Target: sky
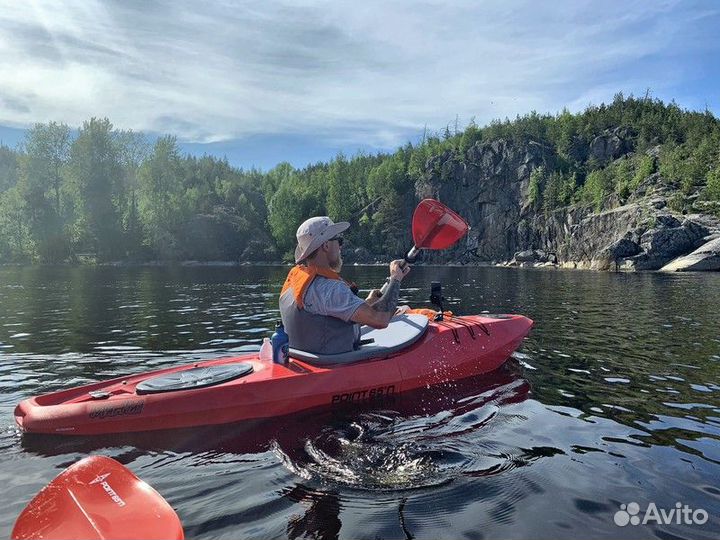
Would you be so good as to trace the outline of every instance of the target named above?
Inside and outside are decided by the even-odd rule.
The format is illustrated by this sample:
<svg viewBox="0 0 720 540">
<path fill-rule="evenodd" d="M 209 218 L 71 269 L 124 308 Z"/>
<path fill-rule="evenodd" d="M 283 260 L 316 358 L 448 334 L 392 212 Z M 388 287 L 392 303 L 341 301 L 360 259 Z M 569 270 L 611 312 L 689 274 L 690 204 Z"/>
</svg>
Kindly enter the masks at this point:
<svg viewBox="0 0 720 540">
<path fill-rule="evenodd" d="M 12 147 L 22 141 L 26 129 L 39 122 L 62 122 L 76 128 L 91 117 L 108 117 L 116 128 L 176 136 L 182 149 L 192 154 L 224 156 L 237 167 L 268 169 L 285 160 L 297 167 L 331 159 L 339 152 L 349 155 L 387 151 L 420 139 L 424 131 L 439 132 L 474 121 L 479 125 L 529 112 L 554 113 L 566 108 L 576 113 L 591 104 L 611 101 L 618 92 L 675 101 L 684 109 L 720 111 L 720 2 L 684 0 L 556 0 L 544 2 L 514 0 L 482 1 L 267 1 L 223 2 L 121 0 L 33 1 L 0 0 L 0 141 Z"/>
</svg>

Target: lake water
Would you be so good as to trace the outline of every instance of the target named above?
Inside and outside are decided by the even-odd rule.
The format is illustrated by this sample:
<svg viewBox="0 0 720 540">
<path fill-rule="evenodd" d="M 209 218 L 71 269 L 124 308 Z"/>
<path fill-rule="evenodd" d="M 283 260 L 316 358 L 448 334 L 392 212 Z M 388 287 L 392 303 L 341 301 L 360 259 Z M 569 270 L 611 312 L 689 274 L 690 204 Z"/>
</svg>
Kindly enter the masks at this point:
<svg viewBox="0 0 720 540">
<path fill-rule="evenodd" d="M 7 537 L 18 514 L 35 493 L 63 469 L 91 452 L 116 458 L 160 492 L 178 512 L 189 539 L 240 538 L 466 539 L 501 538 L 718 538 L 720 526 L 720 274 L 614 274 L 571 271 L 488 268 L 415 268 L 405 281 L 403 301 L 426 306 L 430 280 L 442 280 L 449 308 L 456 313 L 521 313 L 535 320 L 535 327 L 521 350 L 497 373 L 355 409 L 316 412 L 284 419 L 170 433 L 88 438 L 22 437 L 13 423 L 13 406 L 25 397 L 124 374 L 257 350 L 262 337 L 270 334 L 278 315 L 276 298 L 287 268 L 0 268 L 0 482 L 2 489 L 0 537 Z M 646 513 L 651 503 L 668 513 L 678 503 L 706 512 L 706 523 L 659 523 Z M 350 267 L 343 274 L 365 288 L 381 284 L 387 270 L 375 267 Z M 617 526 L 630 517 L 620 506 L 637 502 L 646 524 Z"/>
</svg>

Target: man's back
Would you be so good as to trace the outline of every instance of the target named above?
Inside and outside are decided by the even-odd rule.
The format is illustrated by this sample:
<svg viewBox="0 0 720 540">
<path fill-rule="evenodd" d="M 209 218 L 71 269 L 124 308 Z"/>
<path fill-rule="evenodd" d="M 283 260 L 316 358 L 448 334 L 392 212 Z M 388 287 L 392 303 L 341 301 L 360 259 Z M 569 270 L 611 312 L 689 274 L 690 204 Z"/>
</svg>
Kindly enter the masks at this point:
<svg viewBox="0 0 720 540">
<path fill-rule="evenodd" d="M 354 295 L 347 284 L 341 280 L 331 279 L 321 276 L 316 276 L 306 290 L 302 298 L 302 308 L 298 308 L 293 288 L 289 288 L 280 296 L 280 308 L 284 326 L 288 334 L 291 347 L 320 354 L 336 354 L 353 350 L 359 336 L 359 326 L 350 320 L 359 307 L 364 304 L 363 300 Z"/>
</svg>

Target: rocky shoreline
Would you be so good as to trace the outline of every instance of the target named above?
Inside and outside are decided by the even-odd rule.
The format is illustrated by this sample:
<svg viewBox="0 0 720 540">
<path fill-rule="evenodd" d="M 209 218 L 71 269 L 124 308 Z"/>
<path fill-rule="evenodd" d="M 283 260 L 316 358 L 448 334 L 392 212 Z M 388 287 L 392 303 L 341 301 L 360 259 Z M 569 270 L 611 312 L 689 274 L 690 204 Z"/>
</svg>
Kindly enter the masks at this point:
<svg viewBox="0 0 720 540">
<path fill-rule="evenodd" d="M 557 252 L 546 252 L 542 250 L 525 250 L 516 253 L 513 258 L 503 264 L 509 266 L 538 266 L 557 265 L 562 267 L 608 271 L 720 271 L 720 224 L 710 216 L 700 215 L 678 216 L 660 211 L 652 213 L 646 208 L 634 204 L 591 215 L 574 224 L 572 215 L 564 216 L 564 242 Z"/>
<path fill-rule="evenodd" d="M 450 151 L 429 160 L 424 178 L 416 184 L 416 199 L 431 197 L 444 202 L 466 218 L 472 228 L 466 239 L 449 254 L 430 254 L 427 260 L 434 262 L 449 260 L 464 262 L 489 261 L 504 266 L 535 267 L 556 267 L 608 271 L 720 271 L 720 218 L 710 212 L 685 214 L 672 209 L 672 200 L 681 187 L 656 172 L 644 179 L 623 203 L 615 195 L 606 200 L 600 212 L 589 205 L 574 205 L 549 211 L 537 208 L 530 199 L 530 173 L 539 167 L 553 168 L 558 157 L 553 149 L 532 141 L 522 145 L 496 139 L 491 142 L 478 142 L 459 158 Z M 619 128 L 595 138 L 586 151 L 605 164 L 633 155 L 630 134 Z M 656 157 L 659 148 L 651 148 L 645 155 Z"/>
</svg>

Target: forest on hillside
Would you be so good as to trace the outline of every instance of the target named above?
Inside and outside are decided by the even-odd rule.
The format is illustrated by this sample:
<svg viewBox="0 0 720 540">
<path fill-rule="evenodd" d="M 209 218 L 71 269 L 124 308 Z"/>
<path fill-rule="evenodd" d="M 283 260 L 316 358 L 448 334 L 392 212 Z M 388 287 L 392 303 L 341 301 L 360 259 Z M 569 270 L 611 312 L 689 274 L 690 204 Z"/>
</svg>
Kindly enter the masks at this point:
<svg viewBox="0 0 720 540">
<path fill-rule="evenodd" d="M 32 126 L 19 148 L 0 147 L 0 263 L 127 262 L 196 260 L 201 261 L 277 261 L 290 258 L 298 224 L 308 217 L 319 214 L 354 223 L 347 235 L 351 247 L 363 247 L 370 253 L 400 253 L 404 251 L 410 214 L 416 201 L 415 184 L 432 175 L 451 182 L 457 180 L 433 169 L 436 155 L 449 154 L 462 164 L 473 146 L 502 138 L 512 144 L 538 143 L 554 151 L 553 167 L 539 167 L 531 171 L 529 197 L 536 212 L 548 212 L 565 206 L 588 205 L 598 211 L 624 202 L 643 181 L 653 175 L 675 189 L 669 205 L 676 213 L 700 212 L 720 214 L 720 122 L 710 111 L 694 112 L 651 98 L 624 97 L 620 94 L 609 104 L 590 106 L 580 113 L 539 114 L 534 112 L 481 127 L 472 122 L 464 129 L 427 135 L 417 144 L 408 143 L 392 153 L 337 155 L 333 160 L 297 169 L 284 161 L 267 172 L 234 168 L 224 158 L 182 156 L 174 136 L 163 136 L 151 143 L 142 133 L 114 129 L 109 119 L 91 118 L 75 131 L 66 125 L 54 122 Z M 603 164 L 586 151 L 595 137 L 620 128 L 634 148 L 620 159 Z"/>
</svg>

